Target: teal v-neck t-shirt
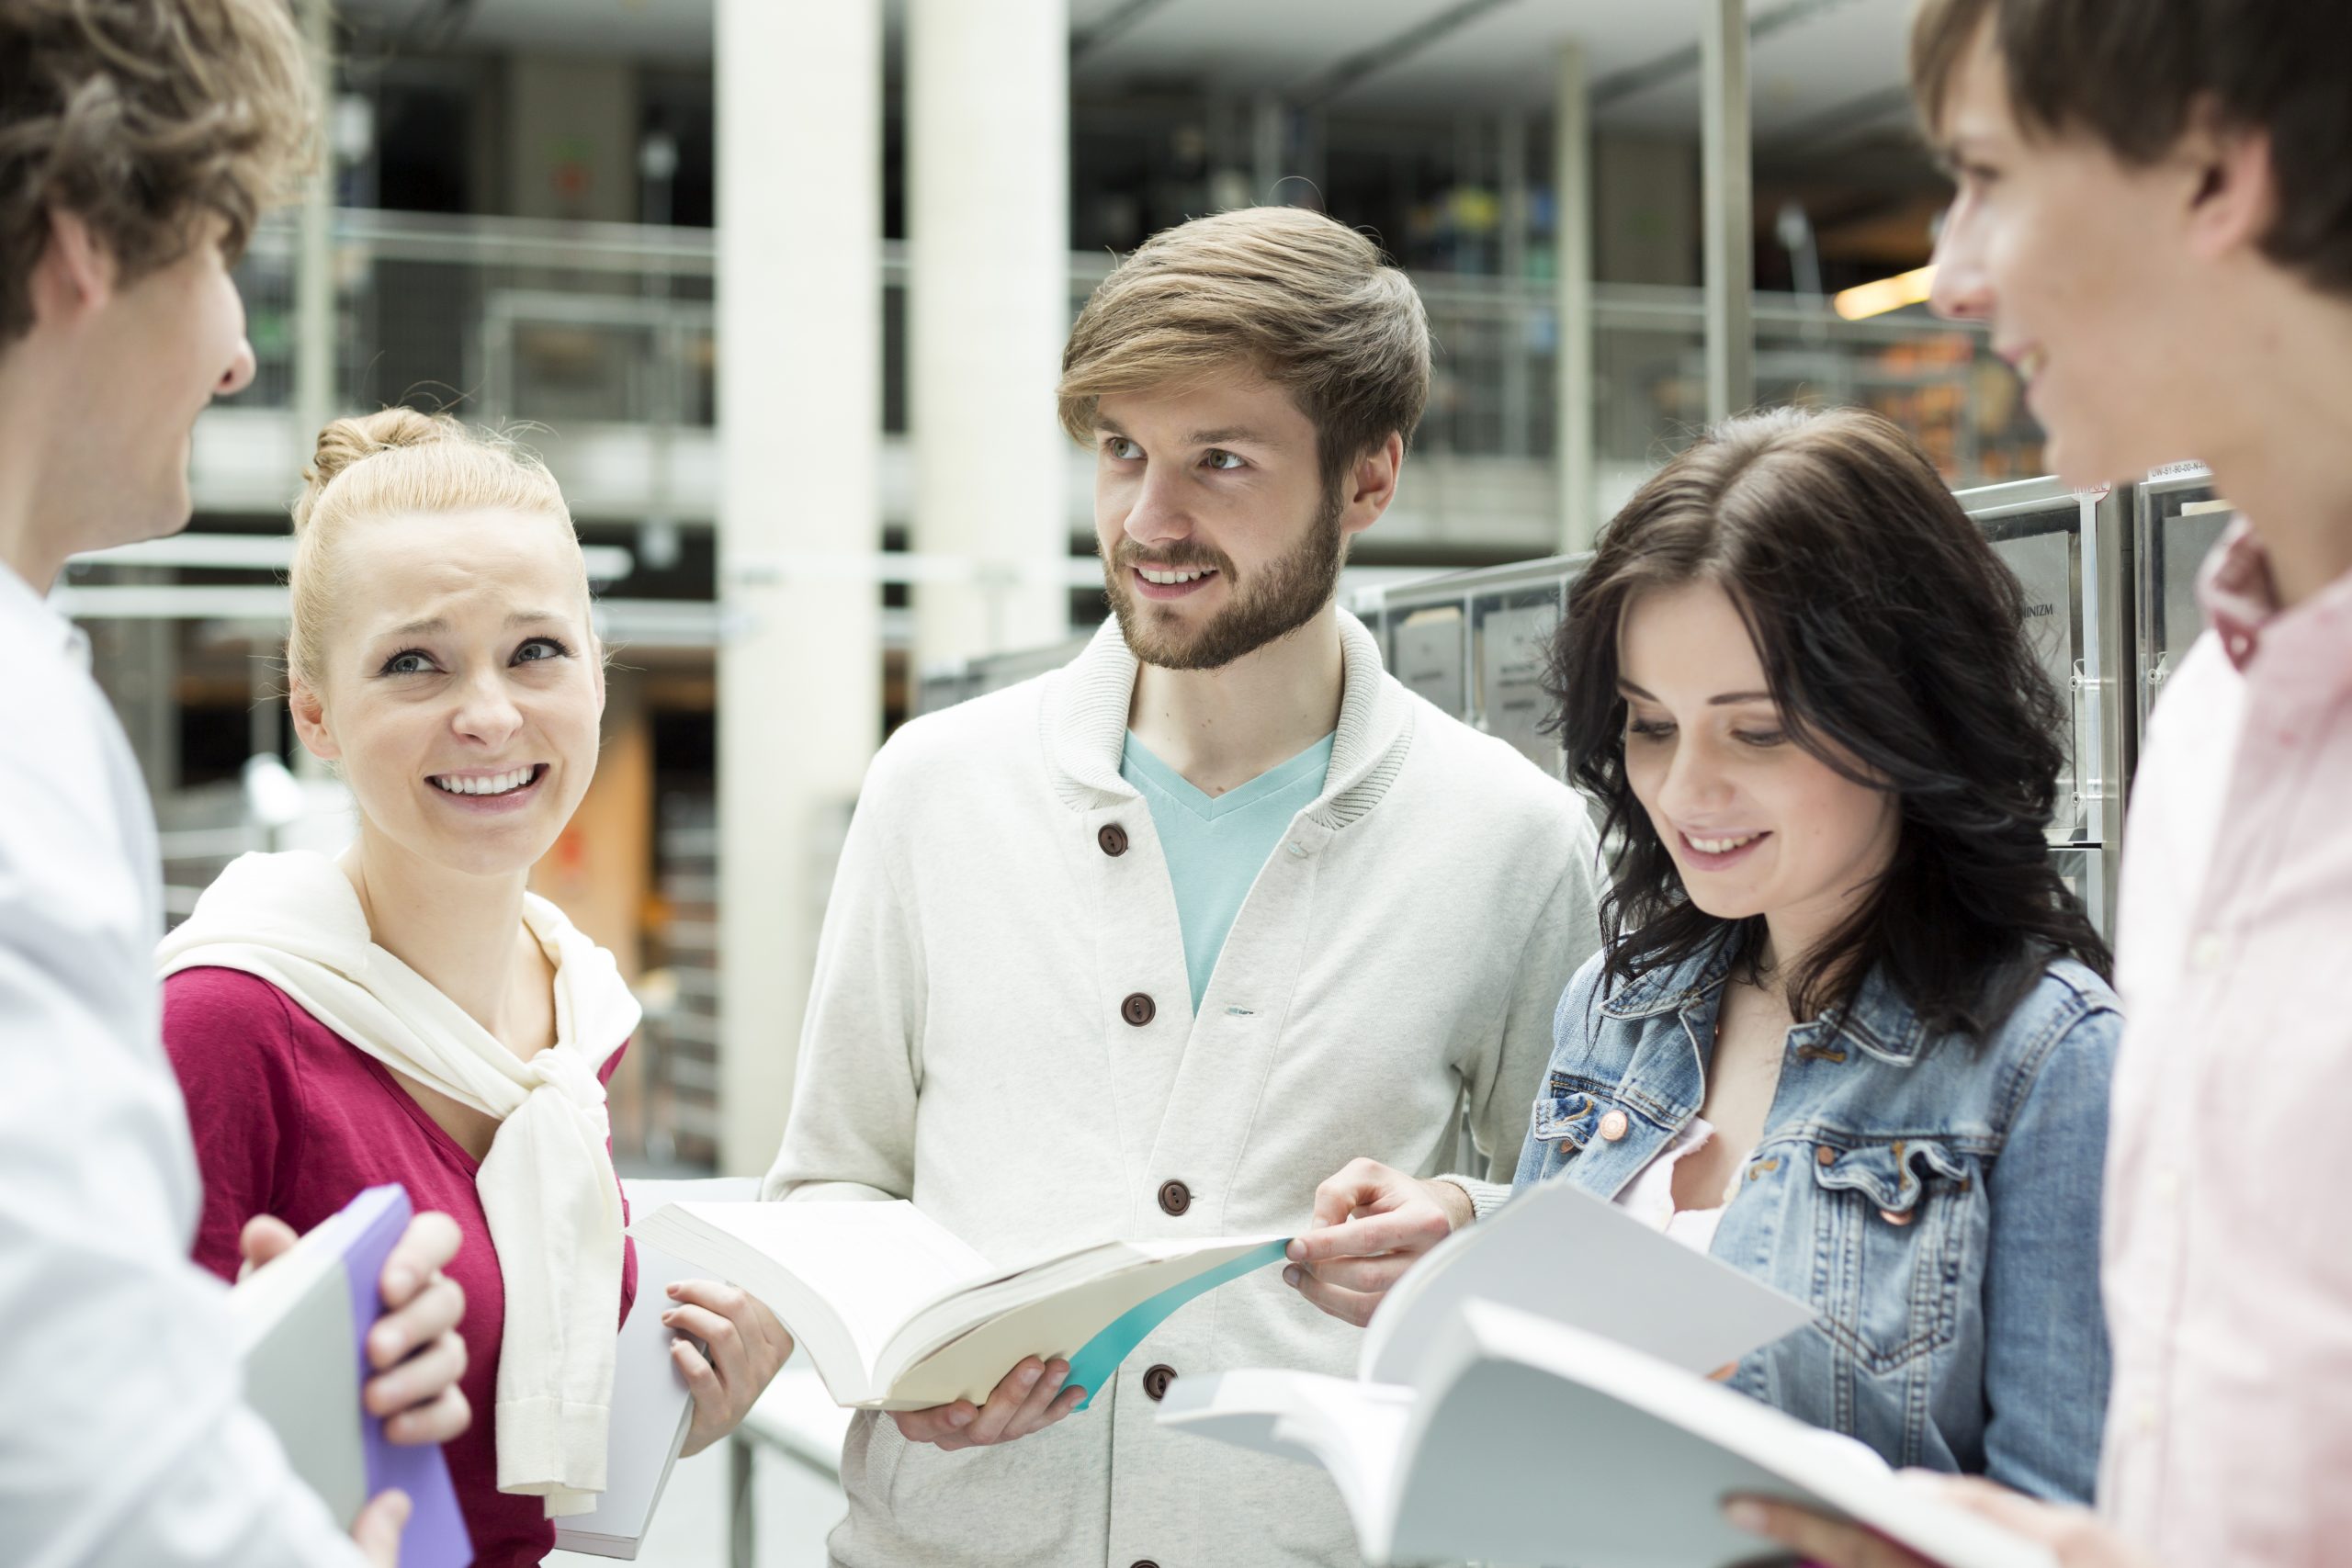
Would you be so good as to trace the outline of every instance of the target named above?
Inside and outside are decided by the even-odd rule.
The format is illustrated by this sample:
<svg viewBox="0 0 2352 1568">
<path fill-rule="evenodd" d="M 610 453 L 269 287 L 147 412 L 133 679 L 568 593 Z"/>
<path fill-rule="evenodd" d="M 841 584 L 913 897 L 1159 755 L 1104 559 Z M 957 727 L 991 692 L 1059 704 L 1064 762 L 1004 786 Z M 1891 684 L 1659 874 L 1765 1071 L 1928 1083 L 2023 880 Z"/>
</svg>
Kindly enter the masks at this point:
<svg viewBox="0 0 2352 1568">
<path fill-rule="evenodd" d="M 1329 735 L 1300 754 L 1222 795 L 1211 797 L 1156 757 L 1129 732 L 1125 742 L 1121 775 L 1142 795 L 1149 808 L 1173 886 L 1193 1007 L 1197 1011 L 1229 931 L 1259 872 L 1299 811 L 1317 798 L 1324 789 L 1334 744 Z"/>
</svg>

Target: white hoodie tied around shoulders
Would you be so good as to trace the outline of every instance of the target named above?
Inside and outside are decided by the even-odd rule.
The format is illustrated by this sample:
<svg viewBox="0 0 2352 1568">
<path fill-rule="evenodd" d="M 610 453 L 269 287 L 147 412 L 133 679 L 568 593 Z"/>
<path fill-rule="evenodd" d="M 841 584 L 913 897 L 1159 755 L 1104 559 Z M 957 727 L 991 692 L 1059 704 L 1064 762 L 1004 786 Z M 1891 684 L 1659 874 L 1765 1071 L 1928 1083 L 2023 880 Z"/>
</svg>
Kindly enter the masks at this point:
<svg viewBox="0 0 2352 1568">
<path fill-rule="evenodd" d="M 550 901 L 526 893 L 522 919 L 555 966 L 556 1043 L 520 1059 L 435 986 L 373 941 L 356 891 L 336 863 L 314 852 L 248 853 L 231 863 L 158 949 L 159 978 L 193 967 L 222 967 L 254 975 L 277 987 L 321 1023 L 381 1064 L 501 1122 L 475 1180 L 500 1266 L 505 1310 L 494 1396 L 498 1486 L 503 1493 L 542 1495 L 549 1518 L 589 1511 L 604 1487 L 624 1244 L 621 1197 L 607 1149 L 608 1118 L 599 1068 L 636 1029 L 641 1013 L 609 953 L 581 933 Z"/>
</svg>

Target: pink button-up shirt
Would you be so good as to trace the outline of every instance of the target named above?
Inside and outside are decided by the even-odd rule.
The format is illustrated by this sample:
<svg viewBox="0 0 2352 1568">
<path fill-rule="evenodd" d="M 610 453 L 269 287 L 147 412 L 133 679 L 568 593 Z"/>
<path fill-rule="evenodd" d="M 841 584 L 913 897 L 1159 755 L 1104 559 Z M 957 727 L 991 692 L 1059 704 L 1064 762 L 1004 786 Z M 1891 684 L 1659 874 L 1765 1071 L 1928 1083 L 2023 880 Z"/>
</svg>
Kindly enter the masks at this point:
<svg viewBox="0 0 2352 1568">
<path fill-rule="evenodd" d="M 2208 560 L 2200 595 L 2214 624 L 2179 667 L 2154 715 L 2132 802 L 2120 898 L 2117 981 L 2128 1023 L 2116 1073 L 2105 1201 L 2104 1281 L 2115 1363 L 2099 1497 L 2119 1528 L 2172 1564 L 2274 1568 L 2352 1561 L 2352 1224 L 2337 1138 L 2352 1124 L 2352 576 L 2289 612 L 2278 609 L 2262 551 L 2240 521 Z"/>
</svg>

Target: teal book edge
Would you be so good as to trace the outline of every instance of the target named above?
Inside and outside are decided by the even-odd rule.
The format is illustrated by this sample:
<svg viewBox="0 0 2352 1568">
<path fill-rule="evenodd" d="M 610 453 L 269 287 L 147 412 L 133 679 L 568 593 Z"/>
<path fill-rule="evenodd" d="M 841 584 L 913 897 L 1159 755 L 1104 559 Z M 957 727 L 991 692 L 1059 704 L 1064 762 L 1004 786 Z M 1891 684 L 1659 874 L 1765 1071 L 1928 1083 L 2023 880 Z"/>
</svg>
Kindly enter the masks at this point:
<svg viewBox="0 0 2352 1568">
<path fill-rule="evenodd" d="M 1188 1302 L 1234 1279 L 1282 1259 L 1285 1255 L 1288 1238 L 1268 1243 L 1194 1276 L 1137 1304 L 1105 1326 L 1069 1359 L 1070 1369 L 1065 1382 L 1084 1388 L 1085 1394 L 1076 1408 L 1083 1411 L 1119 1364 L 1160 1324 Z"/>
</svg>

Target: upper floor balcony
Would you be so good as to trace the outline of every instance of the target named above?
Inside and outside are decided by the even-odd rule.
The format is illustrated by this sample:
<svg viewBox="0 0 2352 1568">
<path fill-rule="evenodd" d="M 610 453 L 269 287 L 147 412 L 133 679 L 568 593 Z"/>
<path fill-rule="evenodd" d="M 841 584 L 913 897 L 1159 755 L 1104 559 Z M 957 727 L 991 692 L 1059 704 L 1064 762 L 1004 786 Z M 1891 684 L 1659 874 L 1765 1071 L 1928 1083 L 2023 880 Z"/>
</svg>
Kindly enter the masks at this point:
<svg viewBox="0 0 2352 1568">
<path fill-rule="evenodd" d="M 461 218 L 339 209 L 331 224 L 336 333 L 334 389 L 338 412 L 406 400 L 449 404 L 473 420 L 537 426 L 525 437 L 549 460 L 582 521 L 712 524 L 718 500 L 716 248 L 710 230 Z M 1417 274 L 1437 343 L 1434 389 L 1404 493 L 1363 553 L 1368 558 L 1459 560 L 1538 555 L 1556 547 L 1555 290 L 1547 280 Z M 2038 472 L 2041 438 L 1982 331 L 1909 312 L 1848 322 L 1817 298 L 1763 294 L 1755 307 L 1758 400 L 1871 405 L 1909 429 L 1957 486 Z M 1698 289 L 1608 284 L 1593 289 L 1595 492 L 1600 516 L 1703 422 L 1703 304 Z M 198 506 L 213 513 L 271 513 L 286 505 L 311 433 L 294 428 L 295 229 L 283 221 L 264 227 L 239 269 L 259 371 L 253 388 L 199 422 L 193 468 Z M 882 291 L 884 525 L 906 523 L 912 491 L 908 434 L 907 256 L 888 244 L 876 286 Z M 1106 255 L 1072 255 L 1069 294 L 1072 316 L 1110 265 Z M 1072 536 L 1091 536 L 1090 483 L 1070 486 Z"/>
</svg>

